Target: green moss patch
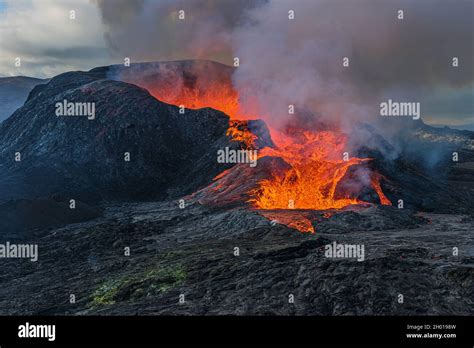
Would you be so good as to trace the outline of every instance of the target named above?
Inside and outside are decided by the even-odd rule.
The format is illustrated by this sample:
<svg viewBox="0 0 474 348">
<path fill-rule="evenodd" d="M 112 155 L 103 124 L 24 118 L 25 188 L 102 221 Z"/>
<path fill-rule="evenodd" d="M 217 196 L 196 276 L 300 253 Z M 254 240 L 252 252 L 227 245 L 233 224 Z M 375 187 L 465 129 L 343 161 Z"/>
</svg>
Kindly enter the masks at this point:
<svg viewBox="0 0 474 348">
<path fill-rule="evenodd" d="M 163 293 L 184 283 L 186 277 L 186 273 L 182 266 L 178 265 L 179 266 L 154 269 L 149 270 L 136 274 L 108 280 L 100 285 L 93 293 L 91 302 L 92 306 L 110 305 L 119 302 L 138 299 L 143 297 L 154 296 Z"/>
</svg>

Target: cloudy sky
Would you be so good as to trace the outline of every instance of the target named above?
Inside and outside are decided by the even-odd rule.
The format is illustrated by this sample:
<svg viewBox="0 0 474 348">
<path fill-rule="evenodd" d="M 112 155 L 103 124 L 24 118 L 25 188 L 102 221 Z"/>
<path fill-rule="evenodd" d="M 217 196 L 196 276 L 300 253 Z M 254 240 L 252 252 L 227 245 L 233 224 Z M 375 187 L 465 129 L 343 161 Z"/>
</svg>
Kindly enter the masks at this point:
<svg viewBox="0 0 474 348">
<path fill-rule="evenodd" d="M 108 64 L 111 60 L 104 38 L 104 32 L 99 10 L 95 4 L 84 0 L 0 0 L 0 74 L 8 76 L 23 75 L 38 77 L 49 77 L 70 70 L 78 70 L 89 69 L 97 65 Z M 69 10 L 76 10 L 76 20 L 69 20 Z M 21 57 L 21 67 L 15 67 L 15 57 Z"/>
<path fill-rule="evenodd" d="M 424 122 L 447 124 L 474 123 L 474 81 L 472 64 L 474 59 L 474 2 L 470 0 L 385 0 L 317 0 L 60 0 L 0 0 L 0 76 L 18 76 L 51 77 L 69 70 L 88 70 L 97 66 L 122 63 L 124 57 L 131 57 L 133 61 L 151 61 L 194 58 L 211 59 L 226 63 L 232 62 L 232 57 L 239 56 L 244 63 L 235 80 L 237 87 L 252 86 L 267 106 L 297 98 L 304 104 L 315 99 L 320 106 L 327 99 L 335 98 L 335 102 L 376 102 L 377 98 L 414 98 L 421 101 Z M 351 56 L 351 69 L 348 74 L 337 67 L 341 56 Z M 454 70 L 450 65 L 452 56 L 460 57 L 460 67 Z M 290 8 L 296 12 L 294 24 L 288 24 L 287 13 Z M 177 10 L 186 9 L 186 21 L 177 21 Z M 396 11 L 404 8 L 406 17 L 402 23 L 396 17 Z M 16 57 L 21 58 L 21 67 L 14 66 Z M 70 10 L 75 10 L 75 19 L 70 19 Z M 264 80 L 266 93 L 261 93 Z"/>
</svg>

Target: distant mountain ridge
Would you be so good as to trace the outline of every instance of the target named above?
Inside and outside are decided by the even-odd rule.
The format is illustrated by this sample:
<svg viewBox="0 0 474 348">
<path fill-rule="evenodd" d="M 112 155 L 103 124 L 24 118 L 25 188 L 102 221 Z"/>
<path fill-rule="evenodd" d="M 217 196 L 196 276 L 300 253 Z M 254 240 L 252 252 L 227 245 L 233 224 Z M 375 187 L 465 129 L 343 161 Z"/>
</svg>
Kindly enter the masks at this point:
<svg viewBox="0 0 474 348">
<path fill-rule="evenodd" d="M 0 77 L 0 122 L 4 121 L 7 118 L 16 110 L 23 105 L 32 89 L 37 85 L 47 83 L 50 79 L 40 79 L 23 76 L 16 76 L 14 77 Z"/>
<path fill-rule="evenodd" d="M 460 130 L 464 130 L 474 132 L 474 123 L 466 123 L 468 124 L 454 125 L 441 125 L 435 124 L 429 125 L 436 128 L 442 128 L 447 127 L 453 129 Z"/>
</svg>

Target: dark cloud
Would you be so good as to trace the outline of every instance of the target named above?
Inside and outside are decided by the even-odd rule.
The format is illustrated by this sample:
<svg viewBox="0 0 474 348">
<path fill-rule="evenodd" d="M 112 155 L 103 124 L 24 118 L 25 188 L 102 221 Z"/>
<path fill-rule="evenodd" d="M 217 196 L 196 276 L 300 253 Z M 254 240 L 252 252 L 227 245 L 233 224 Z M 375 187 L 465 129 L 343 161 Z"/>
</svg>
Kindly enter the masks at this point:
<svg viewBox="0 0 474 348">
<path fill-rule="evenodd" d="M 105 35 L 110 46 L 116 54 L 122 57 L 129 57 L 137 61 L 166 60 L 194 58 L 203 58 L 219 60 L 229 62 L 232 49 L 231 44 L 231 36 L 234 29 L 238 25 L 247 9 L 257 5 L 262 1 L 256 0 L 189 0 L 185 1 L 167 0 L 156 1 L 136 0 L 94 0 L 101 12 L 106 29 Z M 178 20 L 179 10 L 185 11 L 185 20 Z"/>
<path fill-rule="evenodd" d="M 430 105 L 437 105 L 431 100 L 438 97 L 439 86 L 448 86 L 463 93 L 473 81 L 474 41 L 473 18 L 474 2 L 467 0 L 446 1 L 442 0 L 392 0 L 388 1 L 370 0 L 347 1 L 337 0 L 254 1 L 240 0 L 136 1 L 96 0 L 107 28 L 106 36 L 110 47 L 117 55 L 143 61 L 193 58 L 212 59 L 230 63 L 232 57 L 239 57 L 241 64 L 234 77 L 234 84 L 245 101 L 244 106 L 249 106 L 262 117 L 266 117 L 277 123 L 286 122 L 288 104 L 295 104 L 328 119 L 351 119 L 375 114 L 381 100 L 389 98 L 416 101 L 427 95 L 431 97 Z M 350 57 L 350 68 L 342 68 L 342 57 Z M 177 20 L 177 12 L 182 9 L 186 14 L 186 21 Z M 459 57 L 460 67 L 452 68 L 451 62 L 453 57 Z M 288 10 L 295 10 L 295 18 L 292 22 L 288 18 Z M 400 9 L 405 13 L 403 21 L 396 18 Z"/>
</svg>

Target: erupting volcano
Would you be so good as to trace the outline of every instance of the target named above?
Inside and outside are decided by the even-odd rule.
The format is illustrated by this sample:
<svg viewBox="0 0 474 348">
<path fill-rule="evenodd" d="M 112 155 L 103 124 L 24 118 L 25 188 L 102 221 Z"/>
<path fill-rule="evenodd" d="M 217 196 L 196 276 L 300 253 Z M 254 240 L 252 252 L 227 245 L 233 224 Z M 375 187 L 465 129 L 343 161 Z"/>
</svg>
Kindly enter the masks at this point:
<svg viewBox="0 0 474 348">
<path fill-rule="evenodd" d="M 254 192 L 252 201 L 259 209 L 305 209 L 322 210 L 334 208 L 342 208 L 351 204 L 362 203 L 354 198 L 336 196 L 336 187 L 351 166 L 361 163 L 367 159 L 353 158 L 346 161 L 336 159 L 334 154 L 338 152 L 342 154 L 346 143 L 344 135 L 328 131 L 313 132 L 307 131 L 302 131 L 296 136 L 291 137 L 281 134 L 276 138 L 277 149 L 265 148 L 260 152 L 260 156 L 271 156 L 280 157 L 291 166 L 290 170 L 286 171 L 282 177 L 276 176 L 271 179 L 262 181 L 259 188 Z"/>
<path fill-rule="evenodd" d="M 209 315 L 213 330 L 234 337 L 237 324 L 245 324 L 242 331 L 267 342 L 310 340 L 386 342 L 391 337 L 395 343 L 416 342 L 415 338 L 434 330 L 420 330 L 412 322 L 432 321 L 434 315 L 454 326 L 438 328 L 438 341 L 453 344 L 468 341 L 462 319 L 474 315 L 474 0 L 363 1 L 295 0 L 0 0 L 0 316 L 13 316 L 13 321 L 41 321 L 42 316 L 110 317 L 114 327 L 123 321 L 132 335 L 100 327 L 104 341 L 136 341 L 136 336 L 175 343 L 194 341 Z M 161 330 L 159 337 L 142 328 L 138 315 L 166 324 L 169 318 L 198 316 L 195 335 L 172 335 L 172 330 Z M 334 331 L 334 317 L 361 317 L 360 325 L 351 330 L 339 325 Z M 381 331 L 366 319 L 386 317 Z M 19 331 L 11 325 L 11 342 L 17 342 Z M 271 331 L 262 327 L 263 316 L 270 319 Z M 220 340 L 210 329 L 205 341 Z M 226 316 L 222 328 L 216 327 L 216 318 Z M 259 316 L 259 326 L 243 317 Z M 69 341 L 62 330 L 58 341 Z M 51 35 L 39 35 L 46 26 Z"/>
<path fill-rule="evenodd" d="M 240 143 L 244 149 L 258 149 L 258 159 L 268 156 L 279 158 L 290 166 L 283 172 L 272 172 L 271 177 L 259 180 L 257 188 L 249 189 L 247 202 L 260 211 L 292 209 L 301 210 L 317 210 L 340 209 L 353 204 L 367 203 L 357 197 L 359 192 L 339 192 L 338 187 L 345 179 L 351 167 L 366 164 L 371 159 L 353 157 L 343 159 L 343 154 L 347 149 L 347 136 L 338 130 L 308 130 L 303 127 L 289 127 L 283 130 L 272 127 L 272 121 L 264 119 L 269 130 L 274 146 L 259 147 L 257 143 L 258 136 L 249 129 L 247 122 L 252 119 L 259 119 L 258 115 L 251 115 L 241 112 L 239 94 L 232 86 L 231 74 L 213 71 L 211 75 L 201 68 L 193 68 L 191 72 L 166 68 L 158 74 L 147 76 L 146 80 L 138 83 L 148 89 L 151 94 L 160 101 L 190 109 L 209 107 L 223 112 L 230 117 L 227 135 Z M 383 192 L 380 182 L 382 176 L 366 168 L 369 177 L 367 186 L 371 186 L 382 205 L 392 205 Z M 305 232 L 314 230 L 309 222 L 295 224 L 290 222 L 285 223 Z M 224 171 L 214 179 L 220 179 L 231 173 L 233 169 Z M 223 185 L 218 185 L 216 190 L 221 190 Z M 238 180 L 247 180 L 242 177 Z M 249 110 L 247 104 L 245 110 Z"/>
</svg>

